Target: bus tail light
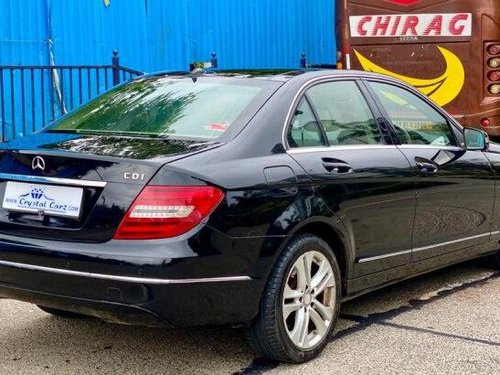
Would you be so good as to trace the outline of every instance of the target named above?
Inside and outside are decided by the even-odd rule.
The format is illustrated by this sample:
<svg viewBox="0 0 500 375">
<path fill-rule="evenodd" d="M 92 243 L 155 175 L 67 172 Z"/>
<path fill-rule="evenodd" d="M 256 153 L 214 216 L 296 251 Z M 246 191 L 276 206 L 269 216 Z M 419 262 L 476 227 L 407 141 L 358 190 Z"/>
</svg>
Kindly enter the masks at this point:
<svg viewBox="0 0 500 375">
<path fill-rule="evenodd" d="M 500 81 L 500 71 L 492 71 L 488 73 L 488 76 L 487 76 L 490 81 Z"/>
<path fill-rule="evenodd" d="M 493 44 L 489 46 L 487 50 L 490 55 L 496 55 L 500 54 L 500 44 Z"/>
<path fill-rule="evenodd" d="M 480 122 L 481 126 L 485 128 L 489 127 L 491 123 L 489 119 L 487 118 L 482 118 Z"/>
<path fill-rule="evenodd" d="M 484 87 L 486 91 L 486 95 L 491 96 L 500 96 L 500 41 L 493 41 L 485 44 L 484 55 L 484 70 Z"/>
<path fill-rule="evenodd" d="M 488 90 L 491 94 L 496 95 L 500 94 L 500 84 L 494 84 L 489 86 Z"/>
<path fill-rule="evenodd" d="M 490 68 L 496 68 L 500 67 L 500 58 L 493 58 L 489 60 L 488 64 Z"/>
</svg>

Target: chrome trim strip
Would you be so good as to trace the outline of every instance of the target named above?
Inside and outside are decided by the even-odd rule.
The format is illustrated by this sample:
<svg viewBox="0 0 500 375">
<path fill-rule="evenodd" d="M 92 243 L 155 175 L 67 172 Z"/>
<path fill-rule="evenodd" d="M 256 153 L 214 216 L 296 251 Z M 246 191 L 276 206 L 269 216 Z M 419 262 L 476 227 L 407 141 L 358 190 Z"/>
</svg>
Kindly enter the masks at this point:
<svg viewBox="0 0 500 375">
<path fill-rule="evenodd" d="M 400 149 L 431 149 L 442 150 L 459 151 L 463 151 L 463 149 L 457 146 L 447 146 L 420 144 L 402 144 L 396 146 Z"/>
<path fill-rule="evenodd" d="M 83 187 L 105 187 L 108 183 L 104 181 L 84 180 L 79 180 L 63 178 L 40 176 L 20 175 L 16 174 L 0 173 L 0 179 L 5 180 L 10 180 L 23 182 L 36 183 L 50 183 L 55 184 L 76 186 Z"/>
<path fill-rule="evenodd" d="M 409 254 L 413 251 L 409 250 L 405 250 L 405 251 L 396 252 L 396 253 L 385 254 L 377 256 L 367 258 L 363 258 L 359 259 L 358 263 L 364 263 L 382 259 L 391 257 Z"/>
<path fill-rule="evenodd" d="M 413 253 L 411 252 L 415 252 L 427 250 L 443 246 L 461 242 L 492 235 L 499 234 L 500 231 L 495 231 L 473 236 L 455 240 L 445 242 L 427 246 L 413 249 L 414 250 L 406 250 L 398 252 L 386 254 L 381 255 L 372 257 L 362 258 L 358 260 L 358 263 L 364 263 L 383 259 Z"/>
<path fill-rule="evenodd" d="M 344 151 L 354 150 L 375 149 L 396 149 L 396 145 L 385 145 L 382 144 L 378 145 L 334 145 L 327 147 L 306 147 L 292 148 L 285 151 L 289 154 L 297 154 L 317 152 L 321 152 Z"/>
<path fill-rule="evenodd" d="M 14 262 L 0 260 L 0 266 L 22 269 L 33 271 L 45 272 L 69 276 L 73 276 L 116 281 L 145 284 L 164 285 L 184 284 L 201 283 L 243 281 L 251 280 L 250 276 L 235 276 L 223 277 L 203 278 L 181 279 L 165 279 L 149 278 L 126 276 L 113 275 L 78 271 L 61 269 Z"/>
<path fill-rule="evenodd" d="M 431 249 L 452 244 L 466 241 L 483 237 L 488 236 L 490 236 L 492 232 L 487 232 L 489 233 L 485 233 L 478 235 L 472 236 L 460 239 L 445 242 L 427 246 L 422 247 L 413 249 L 413 252 L 417 252 Z"/>
</svg>

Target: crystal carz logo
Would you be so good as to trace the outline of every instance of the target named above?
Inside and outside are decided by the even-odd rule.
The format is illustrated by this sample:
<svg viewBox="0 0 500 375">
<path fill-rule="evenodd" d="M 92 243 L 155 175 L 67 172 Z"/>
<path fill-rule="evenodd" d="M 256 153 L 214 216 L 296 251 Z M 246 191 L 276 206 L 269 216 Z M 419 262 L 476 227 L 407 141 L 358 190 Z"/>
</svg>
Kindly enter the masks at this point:
<svg viewBox="0 0 500 375">
<path fill-rule="evenodd" d="M 47 196 L 43 188 L 32 187 L 29 191 L 19 195 L 17 198 L 6 198 L 6 202 L 14 204 L 19 208 L 38 209 L 47 209 L 51 202 L 55 201 L 54 199 Z"/>
<path fill-rule="evenodd" d="M 78 211 L 78 207 L 70 206 L 66 204 L 59 203 L 53 198 L 48 195 L 47 194 L 44 188 L 36 187 L 31 187 L 28 191 L 21 194 L 16 198 L 6 198 L 6 202 L 14 205 L 20 209 L 51 211 L 52 212 L 65 213 L 69 211 Z"/>
</svg>

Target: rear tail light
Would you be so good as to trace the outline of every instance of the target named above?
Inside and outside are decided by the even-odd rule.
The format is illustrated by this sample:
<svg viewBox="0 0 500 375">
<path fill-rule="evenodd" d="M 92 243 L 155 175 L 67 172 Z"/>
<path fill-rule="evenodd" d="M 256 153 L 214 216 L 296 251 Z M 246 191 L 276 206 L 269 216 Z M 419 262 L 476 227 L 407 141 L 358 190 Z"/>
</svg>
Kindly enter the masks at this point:
<svg viewBox="0 0 500 375">
<path fill-rule="evenodd" d="M 223 192 L 215 187 L 207 186 L 146 186 L 132 204 L 114 235 L 114 239 L 157 239 L 174 237 L 185 233 L 196 226 L 214 210 L 220 203 L 224 196 Z"/>
</svg>

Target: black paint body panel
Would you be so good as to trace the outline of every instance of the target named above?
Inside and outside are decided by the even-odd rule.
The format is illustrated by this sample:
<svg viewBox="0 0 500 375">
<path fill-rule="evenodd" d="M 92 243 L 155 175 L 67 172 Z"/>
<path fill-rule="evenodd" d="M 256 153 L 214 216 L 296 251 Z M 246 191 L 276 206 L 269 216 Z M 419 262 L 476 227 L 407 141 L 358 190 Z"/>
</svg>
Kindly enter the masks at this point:
<svg viewBox="0 0 500 375">
<path fill-rule="evenodd" d="M 276 80 L 276 90 L 244 124 L 238 124 L 216 143 L 199 144 L 148 139 L 127 139 L 77 135 L 40 133 L 0 147 L 0 170 L 1 175 L 48 175 L 57 178 L 106 182 L 106 187 L 86 187 L 84 213 L 80 221 L 72 222 L 52 218 L 46 222 L 37 221 L 34 215 L 14 215 L 0 208 L 0 296 L 97 316 L 110 321 L 150 325 L 237 324 L 250 322 L 257 314 L 262 293 L 279 253 L 294 234 L 302 232 L 314 233 L 330 243 L 343 270 L 343 297 L 347 299 L 402 279 L 467 259 L 496 251 L 500 224 L 500 146 L 492 144 L 488 152 L 466 151 L 460 146 L 439 158 L 439 171 L 432 175 L 423 174 L 415 167 L 415 156 L 432 159 L 443 150 L 438 148 L 400 148 L 397 137 L 389 127 L 382 147 L 323 148 L 317 151 L 297 152 L 288 150 L 283 133 L 286 122 L 304 88 L 330 79 L 372 77 L 369 73 L 316 71 L 302 74 L 291 73 L 265 78 L 240 78 Z M 224 191 L 224 200 L 202 223 L 184 235 L 169 239 L 149 241 L 118 241 L 111 238 L 132 201 L 145 185 L 213 185 Z M 52 274 L 47 269 L 130 277 L 180 280 L 191 279 L 247 276 L 248 280 L 161 285 Z M 327 172 L 322 163 L 324 157 L 340 160 L 352 166 L 352 172 L 344 174 Z M 31 159 L 42 154 L 50 167 L 45 173 L 31 170 Z M 127 171 L 145 175 L 143 180 L 129 181 L 122 178 Z M 36 271 L 15 267 L 11 264 L 26 264 L 47 268 Z M 8 177 L 0 180 L 0 194 L 2 198 Z"/>
</svg>

